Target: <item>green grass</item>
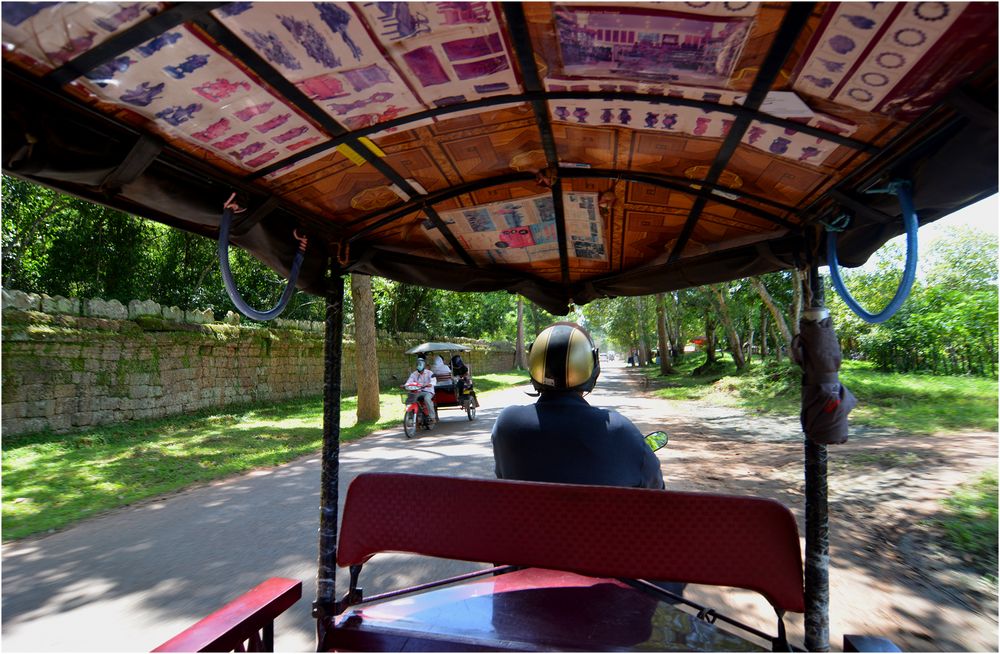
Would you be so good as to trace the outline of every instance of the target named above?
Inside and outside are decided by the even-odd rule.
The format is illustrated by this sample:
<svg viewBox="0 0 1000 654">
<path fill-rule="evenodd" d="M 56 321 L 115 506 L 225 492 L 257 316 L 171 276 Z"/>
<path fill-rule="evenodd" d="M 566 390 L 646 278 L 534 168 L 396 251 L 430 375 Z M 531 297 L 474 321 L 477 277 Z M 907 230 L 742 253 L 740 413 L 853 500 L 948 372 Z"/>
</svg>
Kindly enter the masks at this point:
<svg viewBox="0 0 1000 654">
<path fill-rule="evenodd" d="M 998 380 L 975 377 L 888 373 L 879 372 L 868 362 L 844 361 L 841 371 L 841 380 L 860 401 L 850 415 L 852 424 L 899 429 L 911 433 L 927 434 L 966 429 L 997 431 Z M 785 360 L 782 364 L 754 362 L 739 375 L 727 355 L 720 372 L 693 378 L 690 372 L 704 361 L 704 353 L 684 357 L 679 369 L 681 374 L 659 378 L 657 368 L 647 368 L 644 372 L 656 381 L 658 396 L 668 399 L 698 400 L 787 415 L 797 415 L 799 410 L 801 374 L 797 366 Z"/>
<path fill-rule="evenodd" d="M 705 362 L 704 352 L 687 355 L 676 362 L 674 367 L 678 374 L 664 377 L 659 376 L 659 366 L 655 365 L 643 368 L 642 372 L 653 380 L 656 388 L 655 395 L 664 399 L 679 400 L 698 400 L 714 402 L 724 402 L 730 399 L 719 392 L 714 383 L 735 373 L 735 367 L 729 358 L 720 359 L 718 369 L 708 374 L 694 376 L 693 371 Z"/>
<path fill-rule="evenodd" d="M 846 362 L 841 377 L 843 381 L 863 403 L 850 415 L 860 423 L 881 426 L 894 427 L 915 433 L 931 433 L 967 429 L 997 431 L 998 386 L 996 379 L 958 376 L 940 376 L 913 374 L 883 373 L 874 370 L 870 363 L 863 362 Z"/>
<path fill-rule="evenodd" d="M 998 551 L 998 481 L 996 472 L 991 471 L 984 474 L 970 484 L 966 484 L 944 501 L 945 517 L 939 521 L 939 526 L 943 529 L 949 545 L 955 550 L 964 554 L 964 558 L 974 564 L 982 574 L 995 584 L 997 579 Z"/>
<path fill-rule="evenodd" d="M 3 438 L 2 448 L 2 508 L 4 541 L 62 527 L 98 513 L 205 482 L 264 467 L 275 466 L 319 450 L 322 444 L 322 400 L 317 398 L 266 406 L 229 407 L 222 412 L 205 412 L 179 417 L 96 428 L 72 434 L 43 433 Z M 402 413 L 401 390 L 392 389 L 381 393 L 381 421 L 356 424 L 356 396 L 342 398 L 341 440 L 357 439 L 376 430 L 399 425 Z M 477 393 L 527 383 L 526 373 L 501 373 L 476 376 Z"/>
</svg>

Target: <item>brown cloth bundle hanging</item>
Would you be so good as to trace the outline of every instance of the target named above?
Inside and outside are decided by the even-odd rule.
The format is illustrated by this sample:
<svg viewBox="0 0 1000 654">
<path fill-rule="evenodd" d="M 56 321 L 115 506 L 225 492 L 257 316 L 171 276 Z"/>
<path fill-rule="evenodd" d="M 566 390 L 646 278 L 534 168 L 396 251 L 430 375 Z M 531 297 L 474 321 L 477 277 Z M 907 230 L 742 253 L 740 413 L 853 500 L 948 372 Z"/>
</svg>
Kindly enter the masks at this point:
<svg viewBox="0 0 1000 654">
<path fill-rule="evenodd" d="M 802 407 L 800 417 L 803 430 L 808 438 L 818 444 L 839 444 L 848 441 L 848 414 L 857 404 L 857 398 L 840 382 L 838 373 L 842 360 L 841 351 L 831 317 L 827 316 L 819 320 L 814 320 L 803 317 L 800 321 L 800 333 L 793 339 L 791 355 L 804 372 L 802 384 Z"/>
</svg>

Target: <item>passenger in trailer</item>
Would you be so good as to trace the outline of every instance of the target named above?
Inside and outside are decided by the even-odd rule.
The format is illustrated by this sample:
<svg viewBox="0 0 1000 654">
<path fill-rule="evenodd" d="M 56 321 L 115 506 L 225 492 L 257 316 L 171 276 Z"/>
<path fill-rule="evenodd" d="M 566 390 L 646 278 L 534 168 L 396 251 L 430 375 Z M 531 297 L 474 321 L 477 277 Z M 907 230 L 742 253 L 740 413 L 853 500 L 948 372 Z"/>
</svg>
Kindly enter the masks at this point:
<svg viewBox="0 0 1000 654">
<path fill-rule="evenodd" d="M 471 372 L 469 368 L 464 362 L 460 354 L 455 354 L 451 360 L 451 364 L 453 375 L 456 385 L 456 394 L 460 397 L 468 390 L 472 389 L 473 386 L 471 376 Z"/>
<path fill-rule="evenodd" d="M 430 365 L 430 369 L 437 381 L 435 386 L 439 389 L 444 390 L 444 389 L 451 390 L 453 382 L 451 370 L 440 355 L 435 355 L 431 358 Z"/>
</svg>

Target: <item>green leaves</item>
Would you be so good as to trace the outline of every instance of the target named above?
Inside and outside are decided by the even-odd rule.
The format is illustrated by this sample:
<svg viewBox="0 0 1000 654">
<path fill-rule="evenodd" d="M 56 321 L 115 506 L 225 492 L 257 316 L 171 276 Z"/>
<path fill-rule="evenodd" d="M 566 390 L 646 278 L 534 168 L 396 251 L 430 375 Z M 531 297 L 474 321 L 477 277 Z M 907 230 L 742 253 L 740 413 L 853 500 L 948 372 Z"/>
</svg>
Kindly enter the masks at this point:
<svg viewBox="0 0 1000 654">
<path fill-rule="evenodd" d="M 846 354 L 854 353 L 874 362 L 882 371 L 925 371 L 937 374 L 967 374 L 991 376 L 996 374 L 997 333 L 997 240 L 994 235 L 965 228 L 952 228 L 942 237 L 930 243 L 922 255 L 918 276 L 909 298 L 897 315 L 880 325 L 871 325 L 854 316 L 832 289 L 827 291 L 827 301 L 835 320 Z M 845 271 L 845 282 L 854 297 L 869 311 L 878 311 L 888 303 L 896 290 L 902 269 L 903 251 L 898 245 L 891 243 L 877 253 L 873 269 L 855 272 Z"/>
</svg>

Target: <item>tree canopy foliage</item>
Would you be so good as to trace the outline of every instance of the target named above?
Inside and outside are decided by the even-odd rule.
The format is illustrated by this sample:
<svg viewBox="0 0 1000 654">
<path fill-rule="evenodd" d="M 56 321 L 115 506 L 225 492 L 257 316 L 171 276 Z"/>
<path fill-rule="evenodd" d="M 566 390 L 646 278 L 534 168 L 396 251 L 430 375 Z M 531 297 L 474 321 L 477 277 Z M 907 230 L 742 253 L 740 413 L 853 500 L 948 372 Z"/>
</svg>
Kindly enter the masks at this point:
<svg viewBox="0 0 1000 654">
<path fill-rule="evenodd" d="M 896 315 L 882 324 L 869 324 L 853 314 L 833 289 L 825 275 L 825 301 L 832 314 L 845 357 L 872 361 L 883 371 L 996 376 L 997 372 L 998 314 L 997 237 L 967 228 L 951 228 L 925 248 L 911 296 Z M 682 335 L 675 340 L 685 345 L 697 340 L 712 355 L 717 347 L 734 353 L 733 340 L 748 357 L 787 356 L 790 336 L 797 331 L 798 303 L 802 302 L 798 278 L 790 270 L 738 281 L 726 284 L 666 293 L 665 305 L 668 328 Z M 640 332 L 651 342 L 656 342 L 655 303 L 649 302 L 641 314 L 632 298 L 601 299 L 582 308 L 583 319 L 592 332 L 606 343 L 604 347 L 626 353 L 638 348 Z M 895 294 L 902 273 L 904 253 L 901 247 L 891 243 L 876 253 L 873 265 L 854 271 L 841 271 L 848 288 L 857 301 L 872 311 L 880 311 Z M 764 291 L 790 330 L 785 336 L 761 296 Z M 723 305 L 732 325 L 725 328 Z"/>
<path fill-rule="evenodd" d="M 849 353 L 874 362 L 880 369 L 903 372 L 924 371 L 940 374 L 997 375 L 998 316 L 997 273 L 997 238 L 981 231 L 958 227 L 949 229 L 945 236 L 933 242 L 924 252 L 911 294 L 898 313 L 884 323 L 871 325 L 854 316 L 835 293 L 827 291 L 827 302 L 837 319 L 838 332 Z M 879 311 L 894 295 L 902 273 L 904 254 L 901 247 L 891 244 L 877 253 L 873 271 L 847 272 L 844 282 L 856 300 L 870 311 Z"/>
</svg>

